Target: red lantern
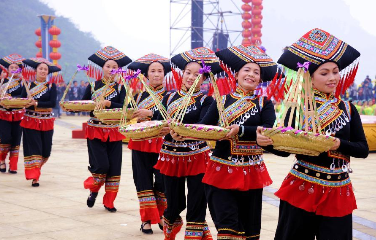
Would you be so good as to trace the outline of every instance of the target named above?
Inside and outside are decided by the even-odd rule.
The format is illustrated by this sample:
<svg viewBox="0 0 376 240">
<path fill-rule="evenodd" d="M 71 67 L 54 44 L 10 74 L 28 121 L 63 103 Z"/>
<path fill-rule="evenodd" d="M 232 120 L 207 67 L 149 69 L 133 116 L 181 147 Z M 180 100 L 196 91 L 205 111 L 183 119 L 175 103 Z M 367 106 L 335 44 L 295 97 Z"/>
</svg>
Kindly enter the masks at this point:
<svg viewBox="0 0 376 240">
<path fill-rule="evenodd" d="M 246 12 L 247 13 L 243 13 L 242 16 L 242 17 L 244 20 L 248 20 L 252 18 L 251 14 Z"/>
<path fill-rule="evenodd" d="M 35 30 L 35 34 L 38 36 L 41 36 L 41 29 L 39 28 Z"/>
<path fill-rule="evenodd" d="M 242 32 L 242 36 L 245 38 L 248 38 L 252 36 L 251 32 L 247 29 Z"/>
<path fill-rule="evenodd" d="M 248 4 L 243 4 L 241 7 L 241 8 L 244 12 L 248 12 L 252 10 L 252 6 L 251 6 Z"/>
<path fill-rule="evenodd" d="M 262 13 L 261 9 L 254 9 L 250 12 L 252 12 L 252 15 L 261 15 L 261 11 Z"/>
<path fill-rule="evenodd" d="M 257 37 L 261 38 L 262 34 L 261 32 L 257 34 L 255 34 L 251 37 L 254 38 L 259 38 Z"/>
<path fill-rule="evenodd" d="M 41 48 L 42 46 L 42 41 L 41 40 L 37 40 L 39 41 L 35 42 L 35 46 L 38 48 Z"/>
<path fill-rule="evenodd" d="M 249 3 L 253 0 L 242 0 L 243 2 L 248 4 Z"/>
<path fill-rule="evenodd" d="M 49 55 L 52 60 L 59 60 L 61 58 L 61 54 L 58 52 L 51 52 Z"/>
<path fill-rule="evenodd" d="M 247 38 L 244 38 L 242 41 L 242 45 L 247 46 L 251 45 L 251 40 Z"/>
<path fill-rule="evenodd" d="M 51 40 L 49 43 L 49 45 L 53 48 L 59 48 L 61 46 L 61 42 L 58 40 Z"/>
<path fill-rule="evenodd" d="M 58 35 L 62 32 L 61 31 L 58 27 L 54 26 L 53 26 L 49 29 L 49 33 L 52 35 Z"/>
<path fill-rule="evenodd" d="M 251 21 L 250 23 L 248 20 L 246 20 L 242 22 L 242 26 L 244 29 L 248 29 L 252 27 Z"/>
<path fill-rule="evenodd" d="M 38 52 L 36 55 L 37 58 L 42 58 L 43 57 L 42 52 Z"/>
<path fill-rule="evenodd" d="M 258 10 L 262 10 L 263 8 L 263 6 L 261 5 L 257 6 L 254 6 L 253 9 Z"/>
<path fill-rule="evenodd" d="M 252 30 L 251 31 L 253 35 L 258 34 L 262 33 L 261 32 L 261 29 L 259 28 L 254 28 L 256 27 L 252 28 Z"/>
<path fill-rule="evenodd" d="M 261 18 L 253 18 L 251 22 L 252 22 L 253 25 L 256 25 L 257 23 L 257 25 L 261 23 Z"/>
<path fill-rule="evenodd" d="M 252 4 L 256 6 L 262 5 L 262 0 L 252 0 Z"/>
</svg>

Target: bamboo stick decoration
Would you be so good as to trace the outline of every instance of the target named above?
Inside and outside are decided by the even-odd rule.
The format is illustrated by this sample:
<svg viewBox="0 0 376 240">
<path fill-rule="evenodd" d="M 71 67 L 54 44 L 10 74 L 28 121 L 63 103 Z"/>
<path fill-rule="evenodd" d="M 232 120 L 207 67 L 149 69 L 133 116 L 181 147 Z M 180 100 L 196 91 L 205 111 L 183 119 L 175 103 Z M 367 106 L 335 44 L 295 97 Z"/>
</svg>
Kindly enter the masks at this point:
<svg viewBox="0 0 376 240">
<path fill-rule="evenodd" d="M 210 73 L 210 77 L 213 86 L 215 99 L 217 104 L 217 108 L 219 113 L 219 119 L 221 128 L 222 127 L 226 127 L 229 125 L 227 119 L 224 114 L 224 106 L 219 90 L 214 74 L 211 71 Z"/>
<path fill-rule="evenodd" d="M 313 93 L 311 93 L 312 99 L 312 101 L 311 101 L 313 105 L 314 118 L 313 123 L 312 125 L 316 127 L 317 125 L 317 132 L 320 133 L 321 131 L 321 125 L 318 114 L 317 113 L 317 108 L 315 99 Z M 313 132 L 316 132 L 316 129 L 314 129 L 315 131 Z"/>
<path fill-rule="evenodd" d="M 296 90 L 295 98 L 294 99 L 296 103 L 295 122 L 295 129 L 298 130 L 299 128 L 300 119 L 302 110 L 301 108 L 302 94 L 301 96 L 303 81 L 303 74 L 302 69 L 299 69 L 298 71 L 298 75 L 297 80 L 298 86 Z"/>
<path fill-rule="evenodd" d="M 122 113 L 120 122 L 120 126 L 122 126 L 126 125 L 127 115 L 127 111 L 128 107 L 129 97 L 133 97 L 132 96 L 130 92 L 129 87 L 128 85 L 123 85 L 126 86 L 126 95 L 122 109 Z M 125 80 L 123 83 L 124 84 Z"/>
<path fill-rule="evenodd" d="M 284 101 L 281 102 L 281 107 L 274 124 L 273 127 L 279 127 L 283 125 L 284 124 L 284 120 L 286 116 L 286 112 L 287 111 L 289 107 L 286 106 L 286 102 Z M 284 87 L 290 86 L 290 88 L 293 84 L 293 78 L 291 74 L 291 70 L 287 68 L 286 67 L 285 83 L 281 87 L 286 88 Z M 284 93 L 285 99 L 287 99 L 290 93 L 289 90 L 285 95 Z M 283 92 L 285 90 L 284 88 Z M 286 111 L 284 110 L 286 109 Z"/>
<path fill-rule="evenodd" d="M 163 105 L 162 105 L 161 101 L 154 93 L 151 89 L 143 79 L 144 76 L 141 73 L 139 76 L 139 79 L 145 88 L 145 89 L 149 94 L 152 98 L 153 100 L 156 104 L 156 106 L 164 119 L 165 120 L 170 120 L 171 118 L 171 117 L 167 112 L 167 111 Z"/>
<path fill-rule="evenodd" d="M 122 126 L 126 124 L 127 116 L 126 112 L 127 112 L 129 100 L 129 89 L 126 88 L 126 94 L 122 108 L 122 113 L 120 122 L 120 126 Z"/>
<path fill-rule="evenodd" d="M 289 118 L 287 124 L 288 127 L 291 127 L 294 113 L 295 110 L 295 124 L 294 128 L 308 132 L 321 133 L 321 126 L 316 111 L 316 105 L 314 96 L 312 88 L 312 80 L 308 71 L 308 66 L 305 62 L 305 64 L 298 64 L 298 71 L 294 71 L 286 68 L 285 75 L 285 79 L 291 79 L 291 84 L 290 89 L 286 95 L 281 107 L 281 111 L 279 114 L 274 126 L 281 127 L 285 126 L 285 119 L 290 108 L 290 113 Z"/>
<path fill-rule="evenodd" d="M 126 125 L 127 113 L 128 109 L 128 105 L 132 105 L 130 106 L 135 110 L 139 109 L 138 108 L 138 107 L 133 97 L 133 96 L 130 85 L 129 85 L 123 77 L 119 74 L 119 76 L 126 90 L 126 95 L 123 106 L 122 111 L 120 126 L 122 126 Z M 130 104 L 129 102 L 130 100 Z"/>
<path fill-rule="evenodd" d="M 77 64 L 77 68 L 75 72 L 71 78 L 66 88 L 60 101 L 60 103 L 63 103 L 67 93 L 68 93 L 69 90 L 73 81 L 73 78 L 74 80 L 76 76 L 79 71 L 84 71 L 86 72 L 85 74 L 89 83 L 91 86 L 92 91 L 94 92 L 94 85 L 87 74 L 87 72 L 90 69 L 84 65 L 84 66 Z"/>
<path fill-rule="evenodd" d="M 77 69 L 71 78 L 66 88 L 60 101 L 60 103 L 64 102 L 65 97 L 69 90 L 73 81 L 73 80 L 77 74 L 79 70 Z"/>
<path fill-rule="evenodd" d="M 110 80 L 107 80 L 103 90 L 100 96 L 96 99 L 96 103 L 95 110 L 103 110 L 103 104 L 101 104 L 104 100 L 106 92 L 107 94 L 107 89 L 108 89 L 111 82 Z"/>
<path fill-rule="evenodd" d="M 293 94 L 291 95 L 289 100 L 291 105 L 291 110 L 288 123 L 288 126 L 290 126 L 292 125 L 293 115 L 295 110 L 296 112 L 296 104 L 297 106 L 296 100 L 298 95 L 299 83 L 300 81 L 299 76 L 298 74 L 295 81 L 295 85 L 293 93 L 292 91 Z M 296 122 L 296 119 L 295 120 Z"/>
<path fill-rule="evenodd" d="M 177 123 L 181 124 L 183 120 L 184 116 L 190 101 L 194 91 L 199 81 L 202 76 L 202 74 L 199 74 L 192 85 L 187 93 L 184 97 L 182 101 L 182 107 L 179 112 L 178 110 L 175 114 L 174 119 L 175 119 Z"/>
<path fill-rule="evenodd" d="M 291 96 L 293 95 L 294 91 L 293 91 L 296 87 L 296 74 L 293 74 L 292 71 L 287 70 L 286 78 L 291 78 L 291 88 L 290 86 L 291 91 L 288 91 L 285 97 L 286 100 L 282 103 L 281 111 L 279 115 L 279 122 L 278 127 L 283 127 L 285 124 L 285 119 L 287 115 L 288 110 L 291 108 L 292 108 Z M 277 119 L 276 122 L 278 121 Z"/>
<path fill-rule="evenodd" d="M 224 127 L 228 127 L 228 122 L 224 115 L 224 108 L 221 96 L 217 85 L 215 76 L 214 75 L 211 71 L 211 67 L 206 65 L 204 61 L 203 59 L 202 62 L 202 67 L 199 72 L 200 73 L 182 100 L 181 108 L 175 113 L 172 120 L 178 124 L 180 124 L 183 122 L 184 116 L 191 100 L 198 83 L 203 74 L 208 73 L 213 86 L 214 92 L 214 96 L 216 100 L 219 114 L 219 122 L 220 126 Z"/>
<path fill-rule="evenodd" d="M 311 100 L 309 95 L 310 91 L 309 89 L 310 87 L 308 81 L 309 80 L 305 78 L 304 83 L 304 94 L 305 98 L 304 100 L 305 116 L 305 131 L 308 132 L 309 128 L 309 118 L 312 113 L 311 112 L 309 108 L 309 101 Z"/>
<path fill-rule="evenodd" d="M 92 92 L 96 91 L 94 90 L 95 84 L 94 85 L 95 82 L 90 80 L 90 77 L 88 75 L 87 70 L 85 74 L 85 75 L 89 84 L 90 84 Z"/>
<path fill-rule="evenodd" d="M 4 98 L 7 90 L 10 84 L 13 79 L 15 72 L 14 74 L 13 72 L 11 77 L 5 85 L 2 90 L 1 97 L 2 98 Z"/>
<path fill-rule="evenodd" d="M 137 104 L 132 96 L 133 96 L 133 92 L 131 87 L 130 86 L 121 75 L 119 75 L 121 79 L 126 90 L 126 96 L 129 97 L 128 102 L 131 106 L 133 108 L 137 110 L 138 108 Z"/>
<path fill-rule="evenodd" d="M 293 96 L 295 93 L 297 86 L 297 76 L 296 74 L 292 74 L 292 71 L 287 71 L 286 79 L 287 78 L 291 77 L 291 84 L 290 91 L 288 91 L 285 97 L 286 100 L 282 103 L 281 113 L 278 115 L 281 116 L 280 119 L 278 126 L 282 128 L 285 124 L 285 119 L 287 115 L 288 110 L 291 108 L 290 115 L 291 121 L 289 121 L 290 123 L 291 124 L 287 126 L 291 126 L 292 119 L 291 115 L 293 114 L 293 107 L 294 103 L 293 100 Z"/>
<path fill-rule="evenodd" d="M 24 86 L 27 93 L 27 97 L 30 98 L 31 98 L 31 96 L 29 86 L 23 78 L 22 79 L 22 83 Z"/>
<path fill-rule="evenodd" d="M 285 78 L 292 79 L 287 93 L 283 101 L 283 108 L 281 113 L 276 121 L 278 127 L 266 128 L 263 130 L 263 134 L 273 139 L 275 149 L 296 154 L 302 154 L 312 156 L 318 156 L 320 153 L 328 151 L 334 143 L 334 138 L 333 138 L 322 133 L 320 121 L 317 112 L 317 108 L 313 89 L 312 80 L 308 71 L 309 65 L 309 61 L 302 64 L 298 63 L 298 69 L 297 71 L 286 68 L 285 73 Z M 292 126 L 293 116 L 295 116 L 295 125 L 293 129 Z M 285 119 L 288 112 L 290 112 L 289 119 Z"/>
<path fill-rule="evenodd" d="M 128 105 L 132 105 L 131 106 L 134 110 L 138 110 L 138 108 L 137 104 L 134 99 L 133 96 L 130 85 L 129 84 L 122 76 L 121 74 L 120 74 L 116 76 L 121 78 L 120 79 L 122 82 L 126 90 L 126 98 L 123 105 L 121 118 L 120 123 L 121 127 L 122 126 L 126 125 L 127 113 L 128 109 Z M 131 75 L 126 78 L 129 80 L 135 78 L 139 78 L 139 80 L 142 80 L 141 76 L 143 77 L 142 73 L 141 75 L 139 70 L 133 75 Z M 123 72 L 125 71 L 119 68 L 118 70 L 115 70 L 111 73 L 114 74 Z"/>
</svg>

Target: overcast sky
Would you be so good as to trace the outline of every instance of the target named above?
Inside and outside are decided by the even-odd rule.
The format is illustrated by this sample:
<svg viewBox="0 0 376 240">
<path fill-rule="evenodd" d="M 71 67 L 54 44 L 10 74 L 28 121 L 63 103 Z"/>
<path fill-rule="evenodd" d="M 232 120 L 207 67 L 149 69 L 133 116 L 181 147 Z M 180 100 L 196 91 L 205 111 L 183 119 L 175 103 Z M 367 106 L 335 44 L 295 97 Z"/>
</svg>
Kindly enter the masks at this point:
<svg viewBox="0 0 376 240">
<path fill-rule="evenodd" d="M 55 9 L 58 16 L 63 16 L 71 19 L 78 27 L 82 31 L 90 32 L 104 45 L 112 45 L 126 52 L 133 57 L 138 57 L 141 52 L 147 54 L 148 52 L 157 51 L 163 55 L 168 56 L 170 45 L 169 39 L 170 11 L 170 0 L 79 0 L 39 0 L 48 4 L 51 8 Z M 374 12 L 376 8 L 376 1 L 364 0 L 343 0 L 349 5 L 351 14 L 355 19 L 359 20 L 360 26 L 372 35 L 376 36 L 376 28 Z M 241 0 L 221 0 L 221 7 L 223 10 L 234 9 L 234 2 L 239 8 L 243 4 Z M 241 29 L 241 26 L 227 26 L 232 29 Z M 278 0 L 264 0 L 264 6 L 266 1 L 280 1 Z M 331 12 L 323 6 L 323 11 Z M 241 22 L 240 16 L 237 16 L 239 23 Z M 176 9 L 174 13 L 181 12 Z M 287 6 L 289 1 L 285 0 Z M 309 4 L 303 7 L 308 8 Z M 314 4 L 314 0 L 309 3 Z M 173 15 L 172 19 L 177 19 Z M 304 4 L 309 2 L 302 1 Z M 189 47 L 189 43 L 185 47 Z"/>
<path fill-rule="evenodd" d="M 80 30 L 92 33 L 97 40 L 101 42 L 102 46 L 110 45 L 122 51 L 134 60 L 148 53 L 154 53 L 169 57 L 171 48 L 175 48 L 185 31 L 173 31 L 170 41 L 170 21 L 176 20 L 178 15 L 188 15 L 175 26 L 182 27 L 190 26 L 190 7 L 182 11 L 184 4 L 172 4 L 172 14 L 170 18 L 170 0 L 40 0 L 55 10 L 57 16 L 63 16 L 69 18 Z M 376 30 L 375 17 L 376 1 L 366 0 L 317 0 L 313 1 L 291 0 L 263 0 L 263 45 L 268 49 L 268 54 L 277 61 L 283 47 L 291 44 L 307 31 L 315 27 L 320 27 L 352 45 L 362 53 L 362 62 L 359 76 L 363 79 L 368 74 L 372 76 L 376 75 L 376 68 L 374 63 L 376 59 Z M 243 2 L 239 0 L 220 0 L 220 8 L 224 11 L 230 10 L 238 13 Z M 241 24 L 242 18 L 238 16 L 226 16 L 225 21 L 228 30 L 242 30 Z M 190 49 L 189 34 L 187 39 L 174 53 L 178 53 Z M 235 45 L 240 44 L 243 38 L 239 37 L 234 41 L 238 33 L 229 36 Z M 219 17 L 213 16 L 206 23 L 205 27 L 212 27 L 210 21 L 215 25 Z M 205 12 L 212 7 L 204 6 Z M 58 26 L 58 18 L 54 21 Z M 206 35 L 206 40 L 211 34 L 211 33 Z"/>
</svg>

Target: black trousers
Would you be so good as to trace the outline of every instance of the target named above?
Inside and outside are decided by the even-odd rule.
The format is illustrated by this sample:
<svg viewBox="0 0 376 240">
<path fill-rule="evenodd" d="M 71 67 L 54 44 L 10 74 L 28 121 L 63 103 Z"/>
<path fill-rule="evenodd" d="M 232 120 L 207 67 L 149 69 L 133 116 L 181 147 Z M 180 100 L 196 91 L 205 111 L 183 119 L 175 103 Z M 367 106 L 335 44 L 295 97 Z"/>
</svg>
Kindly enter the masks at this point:
<svg viewBox="0 0 376 240">
<path fill-rule="evenodd" d="M 230 236 L 234 238 L 242 236 L 248 239 L 259 239 L 260 235 L 261 227 L 262 197 L 263 189 L 254 189 L 246 191 L 241 191 L 217 188 L 210 185 L 205 185 L 205 191 L 211 216 L 218 232 L 218 238 L 225 239 Z"/>
<path fill-rule="evenodd" d="M 89 162 L 90 166 L 88 168 L 92 175 L 92 177 L 90 177 L 84 181 L 84 188 L 88 189 L 92 192 L 98 192 L 104 183 L 106 192 L 103 198 L 103 203 L 106 207 L 110 208 L 114 208 L 114 202 L 116 198 L 118 191 L 120 183 L 121 168 L 122 162 L 122 141 L 110 142 L 108 139 L 105 143 L 98 139 L 92 139 L 94 140 L 87 139 L 88 150 L 89 158 Z"/>
<path fill-rule="evenodd" d="M 343 217 L 330 217 L 320 216 L 315 214 L 293 206 L 287 202 L 281 200 L 280 203 L 278 224 L 275 237 L 275 240 L 314 240 L 316 236 L 316 240 L 352 240 L 352 213 Z"/>
<path fill-rule="evenodd" d="M 187 213 L 186 218 L 187 222 L 205 222 L 206 212 L 207 203 L 205 197 L 204 185 L 202 181 L 204 174 L 199 174 L 199 175 L 183 177 L 173 177 L 164 175 L 165 193 L 167 200 L 167 208 L 164 213 L 164 217 L 171 223 L 175 222 L 176 220 L 180 218 L 180 213 L 187 207 Z M 187 185 L 188 193 L 186 199 L 185 192 L 185 182 L 187 179 Z"/>
<path fill-rule="evenodd" d="M 152 153 L 132 150 L 132 163 L 133 177 L 136 188 L 140 206 L 140 211 L 141 221 L 144 222 L 150 221 L 153 224 L 159 223 L 162 216 L 167 205 L 166 200 L 164 193 L 164 188 L 163 175 L 157 170 L 152 167 L 157 163 L 159 155 L 158 153 Z"/>
<path fill-rule="evenodd" d="M 88 168 L 91 173 L 104 174 L 108 176 L 121 176 L 122 156 L 122 141 L 110 142 L 111 141 L 103 142 L 98 139 L 92 139 L 94 140 L 87 139 L 88 150 L 89 158 L 89 162 L 90 166 Z"/>
<path fill-rule="evenodd" d="M 19 147 L 21 139 L 22 133 L 22 129 L 20 125 L 20 121 L 11 122 L 9 121 L 1 120 L 0 118 L 0 161 L 5 161 L 6 158 L 9 152 L 9 170 L 16 171 L 17 171 L 18 160 L 19 154 Z"/>
<path fill-rule="evenodd" d="M 132 163 L 133 177 L 137 192 L 148 190 L 155 190 L 160 192 L 164 192 L 164 188 L 163 175 L 157 170 L 152 167 L 157 163 L 159 154 L 157 153 L 151 153 L 134 150 L 132 150 Z"/>
<path fill-rule="evenodd" d="M 26 179 L 34 179 L 38 180 L 40 176 L 40 170 L 43 165 L 47 162 L 50 156 L 52 147 L 53 130 L 47 131 L 41 131 L 27 128 L 23 128 L 23 145 L 24 157 L 25 173 Z"/>
<path fill-rule="evenodd" d="M 9 144 L 13 147 L 14 146 L 19 146 L 21 141 L 22 129 L 20 125 L 20 121 L 11 122 L 0 119 L 0 143 L 3 144 Z"/>
<path fill-rule="evenodd" d="M 52 147 L 52 141 L 54 130 L 46 131 L 42 131 L 31 129 L 23 128 L 23 140 L 24 156 L 39 155 L 43 157 L 44 158 L 49 158 L 51 153 Z"/>
</svg>

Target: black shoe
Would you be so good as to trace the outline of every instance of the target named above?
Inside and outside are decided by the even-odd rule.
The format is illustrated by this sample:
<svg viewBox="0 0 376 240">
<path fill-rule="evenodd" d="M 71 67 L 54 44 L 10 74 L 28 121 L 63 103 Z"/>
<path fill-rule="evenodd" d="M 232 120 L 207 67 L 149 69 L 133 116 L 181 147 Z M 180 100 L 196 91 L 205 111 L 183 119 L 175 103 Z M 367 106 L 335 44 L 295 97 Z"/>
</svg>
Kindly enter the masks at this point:
<svg viewBox="0 0 376 240">
<path fill-rule="evenodd" d="M 6 167 L 5 161 L 4 163 L 0 163 L 0 166 L 5 166 L 4 168 L 0 168 L 0 172 L 5 173 L 6 171 Z"/>
<path fill-rule="evenodd" d="M 141 225 L 140 231 L 141 231 L 145 234 L 153 234 L 153 230 L 151 229 L 144 229 L 144 228 L 146 224 L 150 224 L 151 225 L 150 221 L 146 221 L 148 222 L 143 222 Z"/>
<path fill-rule="evenodd" d="M 17 174 L 17 171 L 14 171 L 9 169 L 8 172 L 12 174 Z"/>
<path fill-rule="evenodd" d="M 87 200 L 87 205 L 90 209 L 91 208 L 94 206 L 96 199 L 96 198 L 98 194 L 98 192 L 91 192 Z"/>
<path fill-rule="evenodd" d="M 33 179 L 32 183 L 32 187 L 38 187 L 41 185 L 37 182 L 35 183 Z"/>
<path fill-rule="evenodd" d="M 109 208 L 104 205 L 105 209 L 109 211 L 110 212 L 115 212 L 118 210 L 115 208 Z"/>
</svg>

